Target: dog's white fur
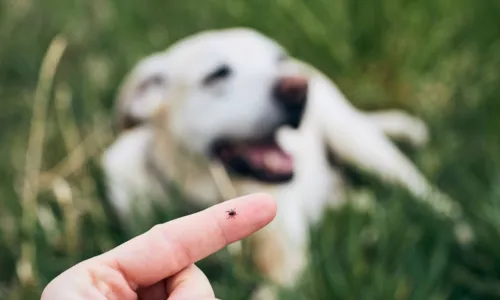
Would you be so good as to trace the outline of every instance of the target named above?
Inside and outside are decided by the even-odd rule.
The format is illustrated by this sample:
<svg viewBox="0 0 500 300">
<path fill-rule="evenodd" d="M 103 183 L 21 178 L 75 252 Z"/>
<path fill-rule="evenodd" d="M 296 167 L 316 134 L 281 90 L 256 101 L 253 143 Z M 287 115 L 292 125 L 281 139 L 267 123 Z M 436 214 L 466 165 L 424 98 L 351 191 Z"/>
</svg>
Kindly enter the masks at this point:
<svg viewBox="0 0 500 300">
<path fill-rule="evenodd" d="M 329 79 L 312 67 L 292 59 L 281 65 L 276 64 L 276 57 L 284 50 L 269 38 L 249 29 L 231 29 L 205 32 L 190 37 L 177 43 L 165 52 L 155 54 L 141 61 L 128 77 L 120 92 L 118 115 L 130 115 L 140 121 L 140 125 L 121 133 L 104 155 L 103 161 L 109 184 L 110 199 L 124 221 L 130 213 L 136 196 L 147 194 L 156 199 L 164 194 L 157 177 L 146 167 L 146 160 L 152 156 L 156 165 L 169 180 L 180 185 L 188 197 L 206 205 L 215 204 L 221 197 L 211 175 L 206 153 L 209 143 L 220 134 L 244 138 L 274 125 L 276 110 L 270 103 L 269 90 L 274 79 L 283 74 L 300 74 L 309 77 L 309 88 L 307 108 L 299 129 L 281 128 L 277 134 L 279 144 L 292 155 L 294 162 L 294 179 L 285 184 L 266 184 L 250 179 L 232 179 L 237 193 L 268 192 L 275 196 L 278 207 L 278 216 L 270 225 L 256 234 L 253 252 L 257 266 L 276 283 L 286 286 L 295 284 L 307 260 L 308 230 L 311 224 L 318 222 L 327 206 L 340 204 L 344 198 L 344 185 L 341 172 L 328 165 L 325 144 L 338 157 L 354 166 L 372 173 L 384 180 L 401 185 L 418 197 L 426 197 L 433 188 L 419 171 L 392 143 L 389 138 L 406 140 L 417 146 L 425 144 L 428 133 L 423 122 L 401 111 L 366 113 L 355 108 Z M 234 77 L 209 88 L 199 86 L 200 78 L 223 61 L 234 70 Z M 148 202 L 142 201 L 138 206 L 147 215 Z"/>
</svg>

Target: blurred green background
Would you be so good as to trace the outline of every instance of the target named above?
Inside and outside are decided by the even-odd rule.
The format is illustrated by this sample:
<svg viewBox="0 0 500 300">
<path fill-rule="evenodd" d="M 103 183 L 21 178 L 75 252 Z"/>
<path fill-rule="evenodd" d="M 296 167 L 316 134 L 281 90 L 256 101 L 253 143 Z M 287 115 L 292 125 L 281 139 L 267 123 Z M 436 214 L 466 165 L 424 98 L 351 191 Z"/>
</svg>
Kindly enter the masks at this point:
<svg viewBox="0 0 500 300">
<path fill-rule="evenodd" d="M 500 299 L 500 117 L 500 0 L 275 0 L 142 0 L 0 0 L 0 12 L 0 157 L 0 299 L 38 299 L 45 284 L 68 267 L 123 242 L 127 237 L 116 225 L 106 203 L 98 164 L 99 155 L 114 137 L 111 112 L 117 87 L 125 74 L 141 57 L 165 48 L 180 38 L 204 29 L 244 26 L 255 28 L 277 40 L 295 56 L 311 63 L 330 76 L 355 105 L 364 109 L 403 108 L 423 118 L 431 128 L 431 142 L 423 149 L 407 152 L 429 179 L 463 205 L 465 214 L 477 235 L 474 244 L 461 245 L 453 237 L 451 226 L 401 191 L 364 176 L 352 184 L 353 194 L 373 205 L 363 209 L 353 206 L 326 215 L 323 223 L 312 231 L 310 270 L 297 291 L 283 291 L 286 299 Z M 199 264 L 213 282 L 218 297 L 222 299 L 245 299 L 260 279 L 245 260 L 231 259 L 227 252 L 222 251 Z M 67 45 L 60 61 L 52 59 L 46 69 L 56 71 L 54 83 L 40 78 L 42 60 L 53 38 L 60 35 L 55 47 Z M 177 209 L 157 218 L 162 222 L 183 212 Z M 32 124 L 33 111 L 40 116 L 47 116 Z M 27 152 L 31 126 L 32 146 Z"/>
</svg>

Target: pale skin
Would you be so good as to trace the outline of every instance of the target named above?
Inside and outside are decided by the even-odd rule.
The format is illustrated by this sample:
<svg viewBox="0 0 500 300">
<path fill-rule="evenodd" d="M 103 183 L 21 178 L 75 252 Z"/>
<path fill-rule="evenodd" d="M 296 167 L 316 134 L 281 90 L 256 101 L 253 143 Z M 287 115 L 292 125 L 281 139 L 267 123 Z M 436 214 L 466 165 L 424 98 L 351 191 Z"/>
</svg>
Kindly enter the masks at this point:
<svg viewBox="0 0 500 300">
<path fill-rule="evenodd" d="M 214 253 L 229 244 L 247 237 L 272 221 L 276 214 L 276 205 L 273 198 L 265 194 L 254 194 L 223 202 L 198 213 L 155 226 L 147 232 L 107 252 L 77 264 L 54 279 L 43 291 L 41 300 L 126 299 L 164 300 L 209 299 L 216 299 L 210 283 L 203 273 L 194 263 Z M 227 211 L 234 208 L 238 214 L 233 218 L 227 218 Z"/>
</svg>

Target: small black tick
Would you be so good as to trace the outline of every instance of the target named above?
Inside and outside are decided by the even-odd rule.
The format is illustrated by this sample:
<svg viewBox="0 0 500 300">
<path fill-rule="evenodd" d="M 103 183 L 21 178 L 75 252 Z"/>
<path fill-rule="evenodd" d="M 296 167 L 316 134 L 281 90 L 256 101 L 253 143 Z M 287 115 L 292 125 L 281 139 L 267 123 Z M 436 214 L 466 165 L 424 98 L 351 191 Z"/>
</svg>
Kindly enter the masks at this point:
<svg viewBox="0 0 500 300">
<path fill-rule="evenodd" d="M 235 217 L 237 214 L 235 210 L 236 209 L 231 209 L 227 211 L 226 210 L 227 215 L 227 219 L 231 218 L 235 218 Z"/>
</svg>

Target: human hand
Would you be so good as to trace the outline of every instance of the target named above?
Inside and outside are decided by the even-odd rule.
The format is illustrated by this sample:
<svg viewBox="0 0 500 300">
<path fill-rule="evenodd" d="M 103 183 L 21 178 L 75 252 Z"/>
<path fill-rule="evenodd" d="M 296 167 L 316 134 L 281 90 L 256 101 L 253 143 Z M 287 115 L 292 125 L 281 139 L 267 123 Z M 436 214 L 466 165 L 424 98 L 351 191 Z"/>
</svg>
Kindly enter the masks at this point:
<svg viewBox="0 0 500 300">
<path fill-rule="evenodd" d="M 264 194 L 255 194 L 223 202 L 198 213 L 155 226 L 147 232 L 105 253 L 82 262 L 69 269 L 50 282 L 43 292 L 41 300 L 50 300 L 69 299 L 73 300 L 90 299 L 140 299 L 151 300 L 215 299 L 214 292 L 207 278 L 193 263 L 208 256 L 229 244 L 244 238 L 271 222 L 276 215 L 276 204 L 272 198 Z M 227 218 L 227 211 L 234 208 L 237 214 L 234 218 Z"/>
</svg>

